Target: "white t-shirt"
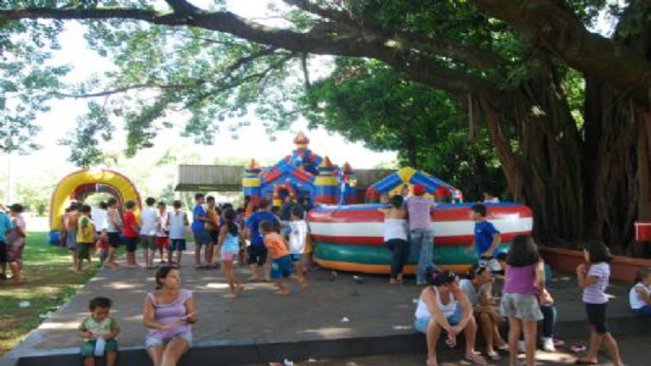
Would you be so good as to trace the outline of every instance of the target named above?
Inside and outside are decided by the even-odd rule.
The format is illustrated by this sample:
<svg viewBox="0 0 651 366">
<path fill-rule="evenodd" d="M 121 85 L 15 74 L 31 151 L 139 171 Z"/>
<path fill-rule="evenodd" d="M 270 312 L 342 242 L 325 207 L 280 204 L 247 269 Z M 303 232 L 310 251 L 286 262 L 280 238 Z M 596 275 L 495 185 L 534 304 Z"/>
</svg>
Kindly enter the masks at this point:
<svg viewBox="0 0 651 366">
<path fill-rule="evenodd" d="M 107 210 L 106 210 L 98 208 L 92 211 L 91 217 L 93 222 L 95 223 L 96 231 L 99 232 L 103 231 L 108 229 L 108 215 Z"/>
<path fill-rule="evenodd" d="M 169 234 L 169 238 L 173 240 L 176 239 L 186 239 L 186 230 L 187 216 L 185 212 L 181 210 L 178 211 L 174 210 L 169 213 L 168 222 Z"/>
<path fill-rule="evenodd" d="M 152 207 L 146 207 L 141 213 L 141 219 L 142 227 L 141 225 L 140 235 L 149 236 L 153 236 L 156 234 L 157 218 L 157 210 Z"/>
<path fill-rule="evenodd" d="M 300 254 L 304 253 L 308 228 L 306 222 L 303 220 L 299 220 L 297 221 L 291 221 L 289 225 L 290 225 L 290 237 L 289 235 L 290 243 L 290 254 Z"/>
<path fill-rule="evenodd" d="M 584 288 L 583 291 L 583 297 L 582 299 L 584 303 L 593 304 L 603 304 L 608 302 L 608 298 L 605 293 L 606 288 L 608 287 L 610 274 L 610 267 L 608 263 L 604 262 L 591 264 L 585 277 L 593 276 L 598 278 L 597 282 Z"/>
<path fill-rule="evenodd" d="M 167 230 L 169 229 L 168 224 L 169 214 L 167 210 L 166 210 L 162 213 L 158 210 L 156 216 L 157 221 L 156 232 L 156 236 L 164 238 L 169 236 L 168 235 Z"/>
<path fill-rule="evenodd" d="M 472 306 L 476 306 L 479 305 L 480 295 L 485 291 L 490 291 L 491 283 L 486 283 L 480 286 L 476 291 L 474 287 L 471 280 L 467 279 L 463 279 L 459 281 L 459 287 L 467 297 Z"/>
<path fill-rule="evenodd" d="M 647 291 L 647 293 L 651 292 L 651 286 L 647 287 L 645 287 L 643 283 L 639 282 L 634 286 L 632 287 L 629 293 L 629 300 L 631 308 L 631 309 L 636 310 L 648 305 L 648 304 L 643 301 L 640 297 L 640 295 L 636 290 L 637 287 L 641 287 Z"/>
</svg>

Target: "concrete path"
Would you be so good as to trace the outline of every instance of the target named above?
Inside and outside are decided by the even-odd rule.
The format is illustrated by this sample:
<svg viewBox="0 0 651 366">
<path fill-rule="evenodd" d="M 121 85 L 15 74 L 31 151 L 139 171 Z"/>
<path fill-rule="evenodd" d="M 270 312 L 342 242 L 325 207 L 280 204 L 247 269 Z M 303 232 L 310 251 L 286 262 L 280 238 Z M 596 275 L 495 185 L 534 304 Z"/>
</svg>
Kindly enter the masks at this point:
<svg viewBox="0 0 651 366">
<path fill-rule="evenodd" d="M 363 281 L 356 281 L 352 274 L 340 273 L 335 277 L 328 270 L 316 270 L 309 274 L 310 288 L 303 292 L 297 290 L 290 296 L 284 297 L 273 294 L 273 285 L 264 283 L 246 284 L 246 291 L 238 299 L 226 299 L 221 296 L 228 291 L 222 271 L 212 270 L 197 270 L 193 268 L 193 251 L 187 251 L 184 256 L 181 271 L 184 288 L 194 291 L 198 311 L 199 321 L 194 330 L 195 347 L 200 347 L 277 344 L 282 343 L 300 344 L 311 341 L 341 340 L 345 350 L 347 339 L 375 339 L 415 335 L 412 326 L 415 303 L 422 289 L 415 285 L 389 286 L 385 276 L 363 276 Z M 92 296 L 109 296 L 114 302 L 113 314 L 122 329 L 119 339 L 121 349 L 143 348 L 145 330 L 141 323 L 142 306 L 147 292 L 154 290 L 154 270 L 121 268 L 101 270 L 68 304 L 62 307 L 36 330 L 19 346 L 9 353 L 8 357 L 15 358 L 77 352 L 80 342 L 76 334 L 76 328 L 80 320 L 88 314 L 87 305 Z M 575 279 L 570 277 L 559 277 L 550 284 L 551 292 L 556 299 L 559 310 L 559 336 L 564 337 L 587 337 L 584 309 Z M 612 324 L 623 324 L 625 328 L 638 321 L 628 309 L 628 284 L 614 284 L 608 289 L 611 296 L 608 314 Z M 248 277 L 248 271 L 240 267 L 239 274 L 242 281 Z M 368 354 L 361 349 L 342 354 Z M 371 354 L 377 354 L 382 351 L 389 353 L 395 350 L 382 349 Z M 419 344 L 404 353 L 423 347 Z M 413 342 L 412 338 L 404 338 L 408 342 Z"/>
</svg>

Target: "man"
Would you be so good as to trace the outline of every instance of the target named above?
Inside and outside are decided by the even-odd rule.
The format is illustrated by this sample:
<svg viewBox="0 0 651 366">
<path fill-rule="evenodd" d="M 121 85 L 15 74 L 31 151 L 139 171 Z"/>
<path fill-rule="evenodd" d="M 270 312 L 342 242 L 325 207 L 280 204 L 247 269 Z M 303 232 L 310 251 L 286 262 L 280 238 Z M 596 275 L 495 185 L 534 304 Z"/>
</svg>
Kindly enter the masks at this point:
<svg viewBox="0 0 651 366">
<path fill-rule="evenodd" d="M 191 227 L 194 236 L 195 248 L 195 269 L 203 269 L 208 268 L 207 265 L 209 262 L 209 251 L 210 237 L 208 232 L 205 227 L 205 224 L 209 221 L 205 210 L 203 206 L 205 202 L 205 195 L 201 193 L 197 193 L 195 196 L 195 206 L 193 210 L 193 221 Z M 204 247 L 204 254 L 206 262 L 206 265 L 202 264 L 201 255 L 201 248 Z"/>
<path fill-rule="evenodd" d="M 268 280 L 269 272 L 269 267 L 267 264 L 267 250 L 264 244 L 264 239 L 260 229 L 260 224 L 266 220 L 272 222 L 274 226 L 279 225 L 279 221 L 275 215 L 270 211 L 270 204 L 268 200 L 262 199 L 259 203 L 258 210 L 251 215 L 247 220 L 245 226 L 244 237 L 250 239 L 250 246 L 247 248 L 248 252 L 248 264 L 250 265 L 251 273 L 250 281 Z M 260 269 L 264 269 L 264 273 L 260 274 Z"/>
</svg>

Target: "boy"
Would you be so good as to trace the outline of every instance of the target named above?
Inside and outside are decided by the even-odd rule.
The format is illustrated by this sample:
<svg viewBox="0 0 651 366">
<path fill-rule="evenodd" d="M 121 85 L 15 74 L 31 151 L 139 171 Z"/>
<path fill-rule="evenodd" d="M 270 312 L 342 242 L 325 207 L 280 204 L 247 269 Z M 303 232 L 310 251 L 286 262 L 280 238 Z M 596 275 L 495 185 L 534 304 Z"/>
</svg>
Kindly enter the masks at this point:
<svg viewBox="0 0 651 366">
<path fill-rule="evenodd" d="M 296 271 L 299 275 L 304 276 L 306 271 L 305 266 L 302 264 L 305 262 L 306 242 L 308 231 L 307 223 L 303 220 L 303 211 L 301 207 L 295 206 L 292 207 L 289 225 L 289 229 L 290 255 Z"/>
<path fill-rule="evenodd" d="M 134 211 L 136 205 L 135 202 L 130 200 L 126 202 L 125 206 L 126 210 L 123 220 L 124 225 L 123 236 L 125 240 L 127 253 L 126 256 L 128 268 L 137 268 L 138 266 L 136 260 L 136 254 L 139 232 L 139 228 Z"/>
<path fill-rule="evenodd" d="M 114 366 L 116 363 L 118 346 L 116 338 L 120 330 L 115 320 L 109 316 L 112 302 L 109 298 L 101 297 L 96 297 L 91 300 L 89 304 L 89 308 L 91 315 L 85 318 L 80 324 L 78 328 L 79 336 L 84 339 L 84 343 L 81 349 L 81 356 L 83 359 L 84 366 L 95 366 L 95 356 L 99 356 L 106 355 L 106 366 Z"/>
<path fill-rule="evenodd" d="M 269 269 L 267 264 L 267 249 L 265 248 L 263 236 L 259 230 L 260 224 L 265 220 L 271 221 L 273 226 L 279 224 L 278 218 L 269 211 L 269 200 L 263 199 L 259 202 L 257 211 L 252 214 L 246 221 L 246 228 L 244 232 L 244 238 L 250 240 L 250 244 L 247 248 L 247 262 L 250 266 L 251 276 L 248 281 L 268 280 L 265 274 L 264 276 L 259 273 L 260 268 L 263 268 L 264 273 L 269 273 Z"/>
<path fill-rule="evenodd" d="M 189 224 L 186 213 L 181 210 L 182 204 L 181 200 L 175 200 L 173 203 L 174 212 L 169 213 L 168 222 L 170 245 L 169 250 L 169 258 L 171 263 L 172 252 L 176 252 L 176 265 L 180 267 L 181 265 L 182 254 L 186 249 L 186 231 Z"/>
<path fill-rule="evenodd" d="M 77 234 L 79 215 L 79 207 L 77 202 L 72 202 L 69 207 L 68 212 L 64 218 L 64 225 L 66 233 L 66 246 L 69 250 L 72 255 L 73 263 L 73 270 L 77 271 L 78 264 L 79 258 L 77 251 Z"/>
<path fill-rule="evenodd" d="M 207 217 L 206 230 L 208 231 L 210 238 L 210 242 L 206 252 L 207 260 L 209 267 L 213 269 L 218 269 L 219 265 L 217 261 L 218 256 L 218 242 L 221 223 L 220 215 L 221 217 L 220 209 L 216 207 L 215 198 L 212 196 L 208 196 L 206 200 L 207 202 L 207 208 L 206 213 Z"/>
<path fill-rule="evenodd" d="M 107 232 L 109 247 L 108 267 L 114 268 L 118 266 L 116 259 L 116 252 L 120 244 L 120 231 L 122 227 L 122 222 L 120 214 L 117 207 L 117 199 L 111 196 L 107 201 Z"/>
<path fill-rule="evenodd" d="M 172 261 L 171 257 L 171 253 L 169 250 L 169 230 L 168 221 L 169 215 L 167 211 L 165 202 L 160 201 L 157 206 L 158 208 L 157 216 L 156 237 L 156 245 L 160 255 L 160 263 L 162 264 L 166 263 L 166 257 L 168 262 Z M 153 254 L 152 259 L 153 261 Z"/>
<path fill-rule="evenodd" d="M 475 248 L 480 259 L 479 264 L 489 268 L 490 272 L 498 272 L 502 269 L 498 261 L 494 259 L 494 254 L 501 242 L 500 232 L 495 228 L 493 224 L 486 220 L 487 209 L 485 205 L 481 204 L 477 204 L 471 207 L 469 214 L 470 219 L 475 222 L 474 233 L 474 242 L 466 249 L 466 253 L 471 253 Z"/>
<path fill-rule="evenodd" d="M 191 227 L 194 238 L 195 246 L 195 269 L 203 269 L 208 267 L 202 264 L 201 255 L 201 248 L 204 247 L 204 255 L 207 263 L 209 263 L 210 236 L 204 225 L 209 221 L 203 206 L 205 202 L 205 196 L 201 193 L 197 193 L 195 196 L 195 206 L 193 210 L 193 219 Z"/>
<path fill-rule="evenodd" d="M 260 225 L 260 231 L 264 236 L 264 244 L 268 251 L 271 258 L 271 269 L 270 276 L 274 283 L 278 288 L 277 295 L 289 295 L 291 291 L 284 285 L 283 278 L 289 278 L 297 282 L 301 287 L 301 289 L 305 289 L 308 285 L 304 278 L 301 274 L 295 275 L 288 248 L 286 243 L 280 235 L 274 229 L 274 224 L 268 220 L 263 220 Z"/>
<path fill-rule="evenodd" d="M 90 217 L 91 211 L 91 206 L 85 204 L 79 209 L 80 215 L 77 225 L 76 242 L 76 248 L 77 260 L 75 263 L 75 272 L 81 273 L 82 263 L 83 259 L 88 260 L 88 268 L 92 268 L 92 261 L 90 253 L 96 239 L 96 232 L 95 225 Z"/>
<path fill-rule="evenodd" d="M 143 250 L 143 256 L 146 268 L 150 269 L 154 268 L 153 262 L 157 247 L 156 242 L 157 210 L 153 207 L 156 201 L 153 197 L 148 197 L 145 201 L 146 207 L 141 214 L 141 221 L 142 225 L 140 232 L 141 245 Z"/>
</svg>

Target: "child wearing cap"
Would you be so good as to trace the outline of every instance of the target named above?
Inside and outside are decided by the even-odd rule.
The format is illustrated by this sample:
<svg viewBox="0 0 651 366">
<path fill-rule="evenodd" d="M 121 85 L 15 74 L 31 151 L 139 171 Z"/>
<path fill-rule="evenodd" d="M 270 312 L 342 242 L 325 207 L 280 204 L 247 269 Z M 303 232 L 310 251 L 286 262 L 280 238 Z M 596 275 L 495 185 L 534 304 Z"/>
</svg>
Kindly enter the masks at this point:
<svg viewBox="0 0 651 366">
<path fill-rule="evenodd" d="M 426 285 L 426 274 L 433 266 L 432 260 L 433 256 L 433 248 L 434 234 L 430 224 L 432 224 L 430 215 L 435 209 L 435 205 L 434 201 L 428 198 L 424 197 L 426 190 L 423 185 L 417 184 L 413 186 L 413 196 L 406 201 L 406 204 L 409 216 L 410 246 L 411 259 L 417 259 L 418 264 L 416 276 L 418 285 Z"/>
</svg>

